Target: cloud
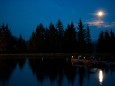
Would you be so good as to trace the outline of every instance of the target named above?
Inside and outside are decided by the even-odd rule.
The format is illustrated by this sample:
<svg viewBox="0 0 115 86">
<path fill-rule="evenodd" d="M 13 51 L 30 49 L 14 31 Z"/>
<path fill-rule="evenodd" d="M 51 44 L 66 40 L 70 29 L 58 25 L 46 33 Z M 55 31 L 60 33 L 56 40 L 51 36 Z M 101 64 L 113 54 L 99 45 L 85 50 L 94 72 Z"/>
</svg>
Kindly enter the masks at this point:
<svg viewBox="0 0 115 86">
<path fill-rule="evenodd" d="M 92 20 L 94 21 L 90 21 L 86 23 L 91 26 L 95 26 L 99 27 L 105 22 L 101 20 Z"/>
<path fill-rule="evenodd" d="M 109 23 L 102 20 L 98 20 L 94 19 L 92 21 L 88 21 L 87 24 L 90 26 L 94 26 L 100 28 L 115 28 L 115 22 L 111 22 Z"/>
<path fill-rule="evenodd" d="M 107 23 L 103 26 L 106 28 L 115 28 L 115 22 L 110 22 L 112 23 Z"/>
</svg>

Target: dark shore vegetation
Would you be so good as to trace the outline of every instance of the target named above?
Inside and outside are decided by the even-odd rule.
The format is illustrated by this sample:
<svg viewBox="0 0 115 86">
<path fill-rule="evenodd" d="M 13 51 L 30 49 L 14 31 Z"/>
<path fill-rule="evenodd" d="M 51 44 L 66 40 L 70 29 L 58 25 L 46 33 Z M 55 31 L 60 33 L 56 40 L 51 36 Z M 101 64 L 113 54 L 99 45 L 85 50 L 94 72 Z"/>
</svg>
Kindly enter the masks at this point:
<svg viewBox="0 0 115 86">
<path fill-rule="evenodd" d="M 84 26 L 82 21 L 80 18 L 80 21 L 78 23 L 78 25 L 76 29 L 72 21 L 70 24 L 68 24 L 66 28 L 63 27 L 63 23 L 59 20 L 58 20 L 56 25 L 55 25 L 51 23 L 50 24 L 48 28 L 46 28 L 41 24 L 39 24 L 36 28 L 36 29 L 32 34 L 29 40 L 25 40 L 20 34 L 20 37 L 18 38 L 12 35 L 12 34 L 8 26 L 3 24 L 0 28 L 0 54 L 5 55 L 14 54 L 12 55 L 19 54 L 37 55 L 39 54 L 40 56 L 41 54 L 48 55 L 53 54 L 54 56 L 57 52 L 57 55 L 60 55 L 61 52 L 61 55 L 69 54 L 70 53 L 72 55 L 71 53 L 78 54 L 82 54 L 80 53 L 86 54 L 90 54 L 95 53 L 104 55 L 109 54 L 114 54 L 115 52 L 115 34 L 112 30 L 110 31 L 100 32 L 99 39 L 98 37 L 97 42 L 94 43 L 91 38 L 90 33 L 90 28 L 87 24 L 87 26 Z"/>
</svg>

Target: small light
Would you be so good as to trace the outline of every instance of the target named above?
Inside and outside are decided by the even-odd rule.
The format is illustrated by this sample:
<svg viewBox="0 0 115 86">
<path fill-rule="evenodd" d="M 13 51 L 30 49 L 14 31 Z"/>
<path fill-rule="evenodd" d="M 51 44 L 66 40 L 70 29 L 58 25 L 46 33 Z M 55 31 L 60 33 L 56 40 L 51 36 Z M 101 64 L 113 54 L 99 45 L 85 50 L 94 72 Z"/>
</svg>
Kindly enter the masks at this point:
<svg viewBox="0 0 115 86">
<path fill-rule="evenodd" d="M 73 59 L 73 56 L 72 57 Z"/>
<path fill-rule="evenodd" d="M 85 57 L 84 58 L 85 60 Z"/>
</svg>

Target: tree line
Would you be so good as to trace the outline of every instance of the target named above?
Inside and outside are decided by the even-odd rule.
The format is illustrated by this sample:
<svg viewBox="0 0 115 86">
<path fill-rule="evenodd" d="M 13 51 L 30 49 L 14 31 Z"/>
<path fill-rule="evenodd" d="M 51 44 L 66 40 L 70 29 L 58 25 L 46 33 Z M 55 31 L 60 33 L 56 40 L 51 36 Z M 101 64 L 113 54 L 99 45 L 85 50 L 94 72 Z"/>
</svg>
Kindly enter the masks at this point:
<svg viewBox="0 0 115 86">
<path fill-rule="evenodd" d="M 31 36 L 29 40 L 27 41 L 26 42 L 20 34 L 20 37 L 18 38 L 14 36 L 13 36 L 8 26 L 3 24 L 0 28 L 0 53 L 91 53 L 95 51 L 95 50 L 100 53 L 109 52 L 107 53 L 115 52 L 115 36 L 114 32 L 111 31 L 110 34 L 108 31 L 104 32 L 101 32 L 98 39 L 97 45 L 94 45 L 94 44 L 91 39 L 90 33 L 90 29 L 88 25 L 86 26 L 84 26 L 82 20 L 80 19 L 78 23 L 77 27 L 76 29 L 72 21 L 70 24 L 68 24 L 66 28 L 64 28 L 63 23 L 59 19 L 56 24 L 55 26 L 53 23 L 50 23 L 49 27 L 47 28 L 44 27 L 41 22 L 38 26 L 37 26 L 35 31 L 33 31 Z M 95 47 L 97 48 L 94 48 Z"/>
<path fill-rule="evenodd" d="M 99 38 L 98 39 L 97 48 L 97 52 L 102 53 L 115 53 L 115 35 L 113 31 L 111 30 L 109 33 L 107 30 L 104 32 L 100 32 Z"/>
</svg>

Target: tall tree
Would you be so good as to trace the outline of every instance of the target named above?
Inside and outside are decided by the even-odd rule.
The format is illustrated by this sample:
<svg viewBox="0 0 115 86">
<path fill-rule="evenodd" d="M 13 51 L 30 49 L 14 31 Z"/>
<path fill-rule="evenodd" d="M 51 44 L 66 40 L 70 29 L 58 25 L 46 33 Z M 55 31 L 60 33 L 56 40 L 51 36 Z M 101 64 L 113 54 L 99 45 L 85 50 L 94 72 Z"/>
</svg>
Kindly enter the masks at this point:
<svg viewBox="0 0 115 86">
<path fill-rule="evenodd" d="M 32 49 L 32 52 L 36 52 L 36 53 L 40 52 L 44 52 L 44 48 L 45 36 L 45 30 L 44 26 L 40 23 L 37 27 L 35 32 L 32 33 L 32 36 L 29 42 L 30 42 L 29 45 L 30 49 Z"/>
<path fill-rule="evenodd" d="M 78 25 L 78 43 L 79 47 L 78 48 L 80 53 L 87 51 L 86 50 L 85 35 L 85 33 L 84 26 L 81 19 L 80 18 Z"/>
<path fill-rule="evenodd" d="M 111 29 L 110 34 L 110 52 L 115 53 L 115 35 L 113 31 Z"/>
<path fill-rule="evenodd" d="M 64 31 L 62 22 L 59 20 L 58 19 L 56 26 L 56 27 L 58 31 L 58 40 L 57 38 L 58 42 L 58 52 L 63 52 L 63 41 Z"/>
<path fill-rule="evenodd" d="M 92 52 L 92 48 L 93 46 L 91 41 L 90 30 L 88 25 L 87 24 L 86 35 L 86 52 L 91 53 Z"/>
<path fill-rule="evenodd" d="M 37 51 L 39 52 L 43 52 L 44 50 L 44 46 L 45 34 L 45 29 L 42 24 L 39 24 L 36 29 L 36 37 L 37 49 L 38 47 Z"/>
<path fill-rule="evenodd" d="M 57 38 L 58 40 L 58 32 L 54 25 L 54 24 L 51 23 L 49 27 L 49 42 L 50 52 L 56 52 L 57 50 L 57 46 L 58 44 L 57 45 L 58 41 Z"/>
<path fill-rule="evenodd" d="M 76 37 L 76 33 L 75 28 L 73 23 L 72 21 L 70 25 L 68 24 L 66 31 L 65 29 L 64 38 L 64 44 L 65 48 L 64 46 L 65 52 L 78 52 L 76 51 L 77 47 L 76 46 L 77 42 Z"/>
<path fill-rule="evenodd" d="M 26 51 L 26 43 L 22 36 L 20 34 L 20 36 L 17 42 L 17 46 L 16 49 L 17 47 L 17 52 L 20 53 L 25 53 Z"/>
<path fill-rule="evenodd" d="M 98 39 L 97 46 L 97 52 L 99 53 L 103 53 L 104 51 L 105 46 L 104 45 L 104 32 L 101 32 Z"/>
<path fill-rule="evenodd" d="M 105 47 L 104 52 L 108 52 L 109 54 L 110 50 L 110 36 L 108 31 L 106 29 L 105 35 L 104 42 L 105 40 L 104 45 Z"/>
<path fill-rule="evenodd" d="M 8 23 L 5 27 L 4 23 L 0 29 L 0 52 L 3 53 L 11 53 L 9 52 L 14 51 L 14 45 L 16 41 L 14 36 L 12 35 L 8 26 Z"/>
<path fill-rule="evenodd" d="M 49 29 L 47 27 L 45 30 L 45 36 L 44 45 L 45 49 L 44 47 L 44 52 L 49 52 L 50 51 L 50 47 L 48 46 L 50 46 L 49 39 Z"/>
<path fill-rule="evenodd" d="M 58 31 L 59 36 L 62 37 L 63 37 L 64 29 L 62 22 L 59 20 L 58 19 L 56 26 L 56 27 Z"/>
<path fill-rule="evenodd" d="M 34 53 L 33 52 L 35 53 L 37 50 L 36 35 L 34 31 L 33 30 L 32 35 L 29 41 L 28 48 L 28 52 Z"/>
</svg>

